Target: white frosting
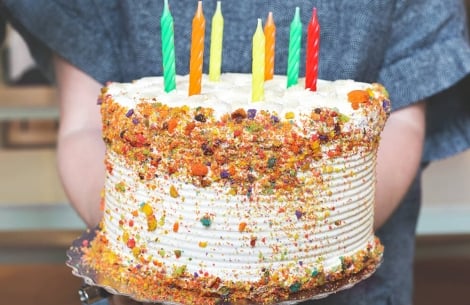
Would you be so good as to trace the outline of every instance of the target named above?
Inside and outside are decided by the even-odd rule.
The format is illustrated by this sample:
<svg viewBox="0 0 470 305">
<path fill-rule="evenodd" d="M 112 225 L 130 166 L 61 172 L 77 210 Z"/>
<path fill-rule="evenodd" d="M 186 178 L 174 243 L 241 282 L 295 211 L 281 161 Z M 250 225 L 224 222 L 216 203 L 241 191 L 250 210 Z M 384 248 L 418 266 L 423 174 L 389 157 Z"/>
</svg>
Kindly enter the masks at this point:
<svg viewBox="0 0 470 305">
<path fill-rule="evenodd" d="M 297 194 L 299 201 L 260 195 L 252 202 L 244 195 L 229 195 L 227 188 L 215 183 L 203 188 L 161 174 L 150 182 L 140 179 L 133 168 L 120 155 L 108 150 L 108 161 L 114 168 L 107 173 L 105 189 L 106 210 L 103 225 L 111 249 L 117 253 L 129 264 L 141 264 L 123 239 L 124 235 L 134 238 L 137 246 L 146 248 L 144 257 L 151 262 L 156 260 L 164 265 L 158 267 L 151 263 L 147 267 L 166 271 L 170 274 L 176 268 L 184 266 L 189 273 L 207 272 L 224 280 L 258 281 L 266 270 L 291 269 L 285 280 L 286 287 L 291 284 L 308 270 L 338 271 L 341 267 L 341 258 L 358 252 L 374 245 L 373 220 L 375 185 L 375 150 L 358 148 L 354 154 L 339 158 L 323 158 L 310 167 L 320 170 L 322 184 L 309 172 L 298 174 L 304 184 L 302 190 Z M 177 76 L 176 90 L 169 93 L 163 92 L 163 77 L 146 77 L 129 84 L 113 83 L 109 85 L 107 93 L 122 106 L 131 109 L 144 100 L 153 100 L 173 107 L 186 105 L 215 108 L 215 116 L 219 117 L 240 108 L 276 111 L 282 118 L 287 112 L 308 113 L 319 106 L 336 109 L 342 114 L 354 119 L 355 126 L 370 128 L 378 114 L 374 112 L 365 113 L 353 109 L 347 99 L 347 93 L 353 90 L 364 90 L 372 85 L 346 80 L 330 82 L 319 80 L 316 93 L 303 89 L 300 85 L 285 89 L 287 78 L 279 76 L 265 83 L 265 101 L 251 102 L 251 79 L 249 75 L 235 74 L 223 74 L 220 82 L 212 82 L 204 75 L 201 95 L 187 96 L 187 77 Z M 147 216 L 140 210 L 144 203 L 149 203 L 158 223 L 156 231 L 148 231 Z M 207 214 L 211 219 L 211 226 L 204 226 L 200 219 Z M 124 192 L 116 192 L 116 185 L 121 183 L 126 187 Z M 246 221 L 246 230 L 240 233 L 238 225 Z M 171 196 L 170 190 L 174 186 L 179 196 Z M 251 245 L 253 237 L 256 237 L 256 246 Z M 178 222 L 178 231 L 174 232 L 174 224 Z M 382 128 L 376 128 L 377 135 Z M 302 216 L 295 213 L 302 210 Z"/>
<path fill-rule="evenodd" d="M 305 268 L 333 271 L 341 267 L 341 257 L 351 255 L 373 243 L 374 236 L 372 232 L 375 182 L 375 158 L 373 153 L 344 159 L 338 159 L 321 174 L 327 186 L 321 191 L 316 184 L 306 187 L 305 193 L 313 192 L 312 199 L 318 203 L 311 206 L 311 212 L 317 215 L 316 219 L 296 218 L 295 210 L 308 211 L 301 199 L 298 204 L 290 202 L 288 211 L 277 212 L 287 204 L 271 199 L 250 204 L 246 196 L 226 195 L 227 191 L 216 186 L 202 189 L 170 179 L 156 179 L 156 190 L 149 189 L 126 164 L 124 160 L 112 152 L 110 157 L 114 165 L 112 174 L 108 174 L 106 181 L 106 209 L 105 226 L 112 249 L 121 255 L 130 264 L 138 264 L 129 248 L 122 242 L 116 242 L 126 231 L 136 238 L 137 243 L 145 241 L 148 257 L 162 262 L 167 270 L 173 270 L 174 266 L 186 265 L 186 270 L 192 274 L 203 270 L 222 279 L 256 281 L 263 275 L 262 269 L 275 270 L 280 267 L 292 266 L 291 277 L 305 274 Z M 154 214 L 160 223 L 155 231 L 148 233 L 146 216 L 141 211 L 136 218 L 131 214 L 139 210 L 142 203 L 151 201 Z M 200 220 L 206 213 L 214 217 L 210 227 L 203 226 Z M 118 227 L 119 219 L 133 219 L 133 226 Z M 127 190 L 123 193 L 115 192 L 115 184 L 125 182 Z M 246 222 L 252 232 L 239 232 L 239 222 Z M 171 186 L 176 187 L 180 196 L 174 199 L 169 192 Z M 255 248 L 249 245 L 252 235 L 257 237 Z M 178 221 L 179 231 L 173 233 L 173 226 Z M 182 250 L 182 255 L 177 259 L 174 250 Z M 207 247 L 201 248 L 198 242 L 207 242 Z M 314 183 L 310 178 L 306 178 L 305 185 Z M 305 226 L 312 226 L 308 231 Z"/>
<path fill-rule="evenodd" d="M 132 83 L 111 83 L 108 87 L 108 91 L 119 104 L 130 109 L 135 107 L 142 99 L 156 98 L 158 102 L 166 104 L 172 107 L 188 105 L 194 106 L 209 107 L 214 108 L 216 117 L 226 113 L 230 113 L 240 108 L 249 109 L 261 109 L 274 111 L 282 117 L 288 112 L 298 113 L 306 111 L 306 107 L 313 109 L 319 107 L 337 108 L 339 112 L 351 116 L 354 112 L 347 98 L 347 93 L 353 90 L 363 90 L 370 87 L 370 84 L 357 82 L 350 80 L 342 80 L 332 81 L 318 80 L 317 91 L 313 92 L 304 88 L 300 84 L 304 84 L 304 78 L 299 79 L 299 85 L 293 86 L 286 89 L 287 77 L 277 75 L 271 80 L 265 82 L 265 97 L 264 101 L 251 102 L 251 77 L 247 74 L 240 74 L 228 73 L 222 75 L 219 82 L 210 81 L 207 75 L 203 75 L 202 82 L 202 91 L 200 95 L 188 96 L 188 77 L 177 75 L 176 80 L 176 89 L 168 93 L 164 92 L 163 77 L 148 77 L 137 80 Z"/>
</svg>

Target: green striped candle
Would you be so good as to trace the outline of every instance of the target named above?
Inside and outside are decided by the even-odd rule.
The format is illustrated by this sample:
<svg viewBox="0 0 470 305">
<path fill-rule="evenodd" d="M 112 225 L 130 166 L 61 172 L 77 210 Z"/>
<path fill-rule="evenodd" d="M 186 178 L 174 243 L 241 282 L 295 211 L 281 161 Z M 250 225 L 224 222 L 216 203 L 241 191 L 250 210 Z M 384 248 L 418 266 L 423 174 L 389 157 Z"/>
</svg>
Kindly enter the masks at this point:
<svg viewBox="0 0 470 305">
<path fill-rule="evenodd" d="M 174 34 L 174 25 L 173 18 L 170 12 L 168 4 L 168 0 L 165 0 L 163 13 L 161 19 L 161 29 L 162 49 L 163 65 L 164 87 L 165 92 L 170 92 L 176 88 L 175 74 L 176 76 L 175 59 Z"/>
<path fill-rule="evenodd" d="M 300 54 L 302 31 L 302 25 L 300 17 L 299 7 L 296 7 L 295 14 L 290 26 L 289 48 L 288 53 L 287 79 L 287 88 L 298 83 L 299 71 Z"/>
</svg>

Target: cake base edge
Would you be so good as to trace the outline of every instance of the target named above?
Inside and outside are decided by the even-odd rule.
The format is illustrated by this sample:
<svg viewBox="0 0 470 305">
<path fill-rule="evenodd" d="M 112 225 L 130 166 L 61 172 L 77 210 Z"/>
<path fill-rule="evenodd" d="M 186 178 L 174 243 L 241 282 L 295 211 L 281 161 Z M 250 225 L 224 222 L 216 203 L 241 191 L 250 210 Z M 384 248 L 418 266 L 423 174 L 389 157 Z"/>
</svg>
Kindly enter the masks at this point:
<svg viewBox="0 0 470 305">
<path fill-rule="evenodd" d="M 382 263 L 383 255 L 383 246 L 378 238 L 375 238 L 375 244 L 365 253 L 358 253 L 353 257 L 346 259 L 343 270 L 330 274 L 320 273 L 316 275 L 317 281 L 304 281 L 301 286 L 275 287 L 268 285 L 261 288 L 260 283 L 255 283 L 251 286 L 243 285 L 227 287 L 223 285 L 215 278 L 207 277 L 197 285 L 192 281 L 169 279 L 155 273 L 139 272 L 138 268 L 127 268 L 120 264 L 118 256 L 106 247 L 106 240 L 99 230 L 86 230 L 82 236 L 74 241 L 67 253 L 68 259 L 66 265 L 72 268 L 73 275 L 83 278 L 86 283 L 103 288 L 113 294 L 128 296 L 136 301 L 158 303 L 166 305 L 210 304 L 215 305 L 289 305 L 308 300 L 325 298 L 330 295 L 349 288 L 370 277 Z M 358 271 L 351 267 L 350 260 L 358 260 L 361 259 L 361 267 Z"/>
</svg>

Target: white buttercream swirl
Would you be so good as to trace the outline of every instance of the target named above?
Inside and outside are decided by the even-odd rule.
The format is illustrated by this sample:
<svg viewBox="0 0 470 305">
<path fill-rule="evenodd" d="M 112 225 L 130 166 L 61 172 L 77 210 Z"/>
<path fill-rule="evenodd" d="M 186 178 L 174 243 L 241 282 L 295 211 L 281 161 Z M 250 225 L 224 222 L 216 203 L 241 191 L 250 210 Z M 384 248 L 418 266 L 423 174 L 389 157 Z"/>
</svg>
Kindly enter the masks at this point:
<svg viewBox="0 0 470 305">
<path fill-rule="evenodd" d="M 347 93 L 353 90 L 364 90 L 371 87 L 370 84 L 358 82 L 351 80 L 342 80 L 332 81 L 318 80 L 317 91 L 313 92 L 304 88 L 300 85 L 290 87 L 286 90 L 287 77 L 277 75 L 271 80 L 265 82 L 265 101 L 251 102 L 251 79 L 249 75 L 245 74 L 228 73 L 222 75 L 219 82 L 210 81 L 207 75 L 203 75 L 202 83 L 203 85 L 201 94 L 188 96 L 188 77 L 177 75 L 176 80 L 176 89 L 168 93 L 164 92 L 163 77 L 148 77 L 137 80 L 132 83 L 111 83 L 108 87 L 108 92 L 119 104 L 130 109 L 135 107 L 143 99 L 156 99 L 160 102 L 175 107 L 188 105 L 214 108 L 215 115 L 219 117 L 224 114 L 232 112 L 239 108 L 275 111 L 282 117 L 288 112 L 298 113 L 305 112 L 308 108 L 312 109 L 322 107 L 336 108 L 340 112 L 346 115 L 352 115 L 354 111 L 347 99 Z M 305 79 L 300 79 L 299 84 L 303 83 Z"/>
<path fill-rule="evenodd" d="M 293 279 L 305 272 L 305 268 L 333 271 L 341 267 L 341 257 L 351 255 L 373 244 L 374 235 L 372 231 L 375 181 L 374 175 L 375 161 L 373 154 L 335 160 L 333 172 L 322 173 L 329 192 L 318 190 L 306 180 L 306 192 L 310 189 L 315 195 L 316 204 L 312 204 L 310 212 L 316 216 L 308 219 L 296 218 L 295 211 L 307 211 L 303 200 L 289 203 L 287 212 L 277 213 L 287 204 L 273 200 L 250 203 L 244 195 L 226 195 L 227 191 L 216 186 L 199 189 L 192 185 L 165 178 L 155 179 L 156 190 L 147 187 L 126 164 L 125 160 L 111 152 L 109 157 L 114 165 L 112 173 L 106 178 L 106 211 L 105 226 L 112 249 L 118 253 L 130 264 L 138 264 L 131 251 L 122 240 L 123 232 L 127 233 L 147 249 L 148 259 L 157 259 L 163 263 L 166 270 L 172 270 L 174 266 L 185 265 L 188 272 L 195 273 L 204 270 L 215 276 L 228 280 L 256 281 L 263 275 L 262 270 L 274 270 L 291 266 Z M 160 223 L 156 231 L 148 232 L 146 216 L 141 212 L 136 218 L 135 214 L 145 202 L 150 202 L 155 216 Z M 206 214 L 213 218 L 210 227 L 202 226 L 201 219 Z M 126 190 L 123 194 L 115 191 L 115 184 L 125 182 Z M 132 219 L 133 225 L 118 226 L 119 219 Z M 168 191 L 173 185 L 179 191 L 179 197 L 173 198 Z M 250 232 L 239 232 L 240 222 L 246 222 Z M 251 236 L 256 236 L 256 248 L 250 245 Z M 183 252 L 179 259 L 173 254 L 177 249 Z M 173 233 L 173 226 L 178 221 L 179 231 Z M 207 247 L 201 248 L 199 242 L 207 243 Z"/>
</svg>

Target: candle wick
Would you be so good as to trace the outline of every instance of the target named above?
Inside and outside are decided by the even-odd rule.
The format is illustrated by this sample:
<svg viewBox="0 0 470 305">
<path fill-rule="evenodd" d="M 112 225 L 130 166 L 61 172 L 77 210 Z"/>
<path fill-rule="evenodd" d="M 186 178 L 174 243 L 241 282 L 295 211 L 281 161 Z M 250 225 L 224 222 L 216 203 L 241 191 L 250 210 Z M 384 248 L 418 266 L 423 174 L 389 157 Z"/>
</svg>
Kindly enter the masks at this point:
<svg viewBox="0 0 470 305">
<path fill-rule="evenodd" d="M 198 1 L 198 5 L 196 14 L 197 16 L 201 16 L 202 14 L 202 1 Z"/>
</svg>

